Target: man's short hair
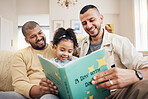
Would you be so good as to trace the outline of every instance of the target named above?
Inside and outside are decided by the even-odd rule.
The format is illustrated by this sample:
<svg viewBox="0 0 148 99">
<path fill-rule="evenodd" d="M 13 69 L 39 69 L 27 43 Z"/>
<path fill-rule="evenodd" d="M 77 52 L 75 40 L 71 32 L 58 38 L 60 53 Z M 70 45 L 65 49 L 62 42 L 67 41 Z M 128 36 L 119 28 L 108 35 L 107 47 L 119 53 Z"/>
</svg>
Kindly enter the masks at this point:
<svg viewBox="0 0 148 99">
<path fill-rule="evenodd" d="M 87 5 L 85 6 L 81 9 L 80 14 L 84 14 L 87 10 L 92 9 L 96 9 L 98 11 L 99 15 L 100 13 L 96 6 L 92 5 Z"/>
<path fill-rule="evenodd" d="M 26 30 L 31 29 L 33 29 L 37 26 L 36 25 L 40 26 L 39 25 L 37 22 L 33 21 L 29 21 L 25 23 L 22 27 L 22 32 L 25 37 L 27 36 Z"/>
</svg>

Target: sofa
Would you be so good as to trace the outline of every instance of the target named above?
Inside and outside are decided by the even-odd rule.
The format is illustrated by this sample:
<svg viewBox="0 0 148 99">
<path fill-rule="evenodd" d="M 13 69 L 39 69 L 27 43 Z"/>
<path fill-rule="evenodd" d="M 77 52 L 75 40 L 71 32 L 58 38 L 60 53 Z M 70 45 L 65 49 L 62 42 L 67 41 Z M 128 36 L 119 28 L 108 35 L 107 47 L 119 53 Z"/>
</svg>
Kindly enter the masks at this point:
<svg viewBox="0 0 148 99">
<path fill-rule="evenodd" d="M 13 51 L 4 50 L 0 50 L 0 91 L 13 91 L 14 90 L 12 86 L 12 81 L 10 68 L 11 68 L 12 59 L 15 52 Z"/>
</svg>

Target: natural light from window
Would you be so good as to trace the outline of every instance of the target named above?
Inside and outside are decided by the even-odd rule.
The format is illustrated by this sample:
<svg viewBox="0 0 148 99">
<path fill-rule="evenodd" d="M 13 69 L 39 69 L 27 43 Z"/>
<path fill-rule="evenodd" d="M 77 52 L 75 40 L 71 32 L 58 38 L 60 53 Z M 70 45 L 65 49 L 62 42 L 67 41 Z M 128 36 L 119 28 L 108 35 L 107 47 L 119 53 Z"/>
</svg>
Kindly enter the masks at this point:
<svg viewBox="0 0 148 99">
<path fill-rule="evenodd" d="M 135 25 L 136 41 L 136 49 L 139 51 L 144 51 L 148 50 L 148 33 L 147 26 L 148 28 L 147 23 L 148 23 L 147 8 L 147 0 L 134 0 L 134 11 L 135 21 Z"/>
</svg>

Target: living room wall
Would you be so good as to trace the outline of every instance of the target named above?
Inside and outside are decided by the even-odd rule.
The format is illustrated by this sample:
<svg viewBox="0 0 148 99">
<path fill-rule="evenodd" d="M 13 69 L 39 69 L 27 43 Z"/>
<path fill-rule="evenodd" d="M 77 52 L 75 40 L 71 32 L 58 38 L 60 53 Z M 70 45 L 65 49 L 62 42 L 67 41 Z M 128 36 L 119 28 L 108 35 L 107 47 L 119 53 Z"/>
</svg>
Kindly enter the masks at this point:
<svg viewBox="0 0 148 99">
<path fill-rule="evenodd" d="M 134 24 L 134 0 L 120 0 L 120 19 L 119 17 L 120 21 L 119 19 L 120 23 L 120 28 L 119 26 L 120 31 L 120 35 L 124 36 L 128 38 L 129 38 L 130 41 L 135 45 L 136 45 L 135 42 L 136 44 L 135 39 Z"/>
<path fill-rule="evenodd" d="M 96 5 L 99 9 L 102 15 L 103 13 L 104 17 L 104 24 L 114 24 L 114 31 L 116 34 L 120 34 L 119 31 L 120 21 L 119 23 L 120 7 L 120 0 L 78 0 L 78 3 L 76 5 L 72 6 L 71 6 L 68 8 L 64 8 L 60 6 L 57 4 L 57 0 L 50 0 L 49 5 L 50 24 L 51 25 L 50 27 L 51 37 L 50 35 L 51 39 L 52 39 L 54 31 L 53 30 L 53 21 L 56 20 L 64 20 L 64 27 L 66 28 L 71 27 L 71 20 L 79 20 L 79 13 L 82 7 L 87 4 L 92 4 Z M 82 33 L 76 35 L 79 37 L 79 36 L 83 36 L 87 34 L 82 29 Z"/>
<path fill-rule="evenodd" d="M 64 27 L 67 28 L 71 26 L 71 20 L 79 20 L 79 12 L 82 7 L 87 4 L 93 4 L 97 6 L 100 10 L 100 11 L 104 16 L 104 24 L 111 23 L 109 24 L 114 24 L 114 32 L 117 34 L 122 35 L 129 38 L 132 43 L 134 43 L 135 39 L 135 36 L 133 26 L 134 26 L 133 23 L 133 0 L 78 0 L 78 3 L 74 6 L 67 8 L 69 9 L 63 8 L 57 5 L 57 0 L 13 0 L 1 0 L 0 3 L 0 16 L 2 16 L 7 19 L 12 21 L 14 25 L 13 38 L 14 45 L 13 43 L 13 49 L 16 49 L 17 45 L 17 17 L 23 15 L 34 15 L 32 16 L 43 14 L 48 14 L 50 20 L 46 20 L 49 22 L 50 28 L 50 40 L 52 40 L 53 32 L 53 20 L 64 20 Z M 84 32 L 79 35 L 87 34 L 83 31 L 82 32 Z"/>
<path fill-rule="evenodd" d="M 12 45 L 11 50 L 16 50 L 17 48 L 18 47 L 14 45 L 17 45 L 17 20 L 16 5 L 16 0 L 0 0 L 0 17 L 1 17 L 11 22 L 12 22 L 13 26 L 12 28 L 13 28 L 12 34 L 13 32 L 11 39 L 12 37 L 12 41 L 13 45 L 12 43 L 13 47 Z M 9 36 L 9 34 L 6 35 Z M 4 44 L 4 41 L 3 42 Z"/>
<path fill-rule="evenodd" d="M 114 31 L 115 33 L 126 37 L 135 45 L 135 41 L 134 24 L 134 15 L 133 11 L 134 9 L 133 5 L 134 0 L 78 0 L 78 3 L 74 6 L 68 7 L 70 8 L 65 8 L 58 6 L 57 1 L 58 0 L 50 0 L 49 6 L 50 24 L 51 25 L 50 27 L 51 37 L 53 37 L 53 20 L 64 20 L 64 27 L 67 28 L 71 26 L 70 23 L 71 20 L 75 19 L 79 20 L 79 14 L 80 10 L 84 5 L 89 4 L 93 4 L 97 6 L 102 14 L 104 15 L 104 24 L 114 24 Z M 83 32 L 81 35 L 87 34 Z"/>
</svg>

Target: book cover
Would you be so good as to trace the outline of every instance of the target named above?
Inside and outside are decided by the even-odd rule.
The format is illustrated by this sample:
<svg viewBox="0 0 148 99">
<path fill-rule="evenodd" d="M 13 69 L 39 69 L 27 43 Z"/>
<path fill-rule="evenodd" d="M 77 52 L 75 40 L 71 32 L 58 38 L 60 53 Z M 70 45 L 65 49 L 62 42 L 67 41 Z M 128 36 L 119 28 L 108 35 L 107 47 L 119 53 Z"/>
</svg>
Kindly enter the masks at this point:
<svg viewBox="0 0 148 99">
<path fill-rule="evenodd" d="M 80 58 L 74 61 L 70 62 L 64 66 L 62 67 L 57 64 L 56 64 L 50 60 L 46 59 L 39 55 L 38 56 L 42 66 L 45 74 L 47 78 L 54 82 L 54 83 L 57 87 L 59 91 L 59 95 L 60 99 L 106 99 L 104 98 L 110 95 L 110 90 L 108 90 L 104 88 L 96 89 L 95 86 L 97 85 L 92 85 L 91 82 L 95 74 L 105 70 L 107 70 L 107 61 L 105 53 L 105 49 L 100 49 L 86 56 Z"/>
</svg>

